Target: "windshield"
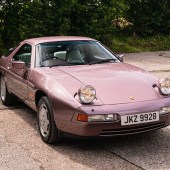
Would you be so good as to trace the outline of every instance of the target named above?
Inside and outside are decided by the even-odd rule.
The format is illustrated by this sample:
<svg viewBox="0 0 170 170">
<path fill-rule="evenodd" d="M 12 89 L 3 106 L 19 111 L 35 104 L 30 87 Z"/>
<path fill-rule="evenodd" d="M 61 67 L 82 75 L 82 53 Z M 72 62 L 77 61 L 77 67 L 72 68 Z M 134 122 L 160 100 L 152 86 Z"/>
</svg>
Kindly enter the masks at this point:
<svg viewBox="0 0 170 170">
<path fill-rule="evenodd" d="M 62 42 L 51 42 L 38 44 L 36 47 L 36 67 L 49 67 L 56 66 L 75 65 L 94 64 L 98 64 L 104 62 L 120 62 L 113 54 L 98 42 L 94 41 L 64 41 Z"/>
</svg>

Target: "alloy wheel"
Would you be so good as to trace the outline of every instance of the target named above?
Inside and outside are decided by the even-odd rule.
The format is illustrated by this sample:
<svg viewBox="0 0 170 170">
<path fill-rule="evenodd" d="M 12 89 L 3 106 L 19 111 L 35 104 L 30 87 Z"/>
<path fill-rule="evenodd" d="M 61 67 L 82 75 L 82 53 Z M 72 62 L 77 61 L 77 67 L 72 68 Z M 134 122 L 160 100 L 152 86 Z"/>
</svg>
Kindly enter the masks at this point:
<svg viewBox="0 0 170 170">
<path fill-rule="evenodd" d="M 5 101 L 6 95 L 6 87 L 4 77 L 1 77 L 1 100 L 4 101 Z"/>
<path fill-rule="evenodd" d="M 43 137 L 47 137 L 48 136 L 50 131 L 49 127 L 50 123 L 48 116 L 48 110 L 46 105 L 44 104 L 46 103 L 42 103 L 40 106 L 39 111 L 39 125 L 40 131 Z"/>
</svg>

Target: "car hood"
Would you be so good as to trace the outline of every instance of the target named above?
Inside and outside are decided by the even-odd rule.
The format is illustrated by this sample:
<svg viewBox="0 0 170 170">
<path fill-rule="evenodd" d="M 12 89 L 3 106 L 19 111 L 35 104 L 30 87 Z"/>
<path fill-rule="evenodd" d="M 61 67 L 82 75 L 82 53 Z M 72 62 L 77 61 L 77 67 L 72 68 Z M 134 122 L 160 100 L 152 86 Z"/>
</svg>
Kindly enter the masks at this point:
<svg viewBox="0 0 170 170">
<path fill-rule="evenodd" d="M 60 67 L 59 69 L 67 74 L 71 75 L 73 77 L 84 85 L 92 85 L 96 90 L 97 98 L 104 104 L 110 104 L 127 103 L 151 100 L 159 99 L 160 97 L 156 91 L 154 90 L 153 85 L 157 82 L 157 78 L 149 73 L 141 69 L 131 65 L 123 63 L 111 63 L 107 64 L 103 64 L 76 66 L 64 67 Z"/>
</svg>

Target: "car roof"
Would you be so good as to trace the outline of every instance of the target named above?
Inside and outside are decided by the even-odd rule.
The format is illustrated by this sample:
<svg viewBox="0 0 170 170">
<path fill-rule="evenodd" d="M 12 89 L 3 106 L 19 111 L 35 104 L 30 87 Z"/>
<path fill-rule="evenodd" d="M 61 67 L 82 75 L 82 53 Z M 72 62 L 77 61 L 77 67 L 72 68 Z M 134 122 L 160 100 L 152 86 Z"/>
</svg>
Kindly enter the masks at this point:
<svg viewBox="0 0 170 170">
<path fill-rule="evenodd" d="M 51 37 L 45 37 L 33 38 L 22 41 L 24 42 L 28 42 L 37 45 L 35 44 L 50 42 L 65 41 L 69 41 L 84 40 L 91 40 L 95 41 L 97 40 L 88 37 L 72 36 L 53 36 Z"/>
</svg>

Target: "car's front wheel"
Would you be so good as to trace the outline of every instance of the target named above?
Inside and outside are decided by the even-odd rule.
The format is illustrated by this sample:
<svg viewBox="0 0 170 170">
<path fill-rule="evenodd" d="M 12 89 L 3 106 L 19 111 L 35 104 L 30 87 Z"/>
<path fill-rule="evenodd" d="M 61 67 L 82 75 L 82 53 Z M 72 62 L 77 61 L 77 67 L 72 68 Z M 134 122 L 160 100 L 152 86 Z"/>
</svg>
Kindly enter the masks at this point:
<svg viewBox="0 0 170 170">
<path fill-rule="evenodd" d="M 55 123 L 54 118 L 52 107 L 48 97 L 46 96 L 45 96 L 41 98 L 38 104 L 38 115 L 37 113 L 38 119 L 38 126 L 41 137 L 44 142 L 50 144 L 50 143 L 54 143 L 60 141 L 61 139 L 60 135 Z"/>
<path fill-rule="evenodd" d="M 8 89 L 7 89 L 5 80 L 4 76 L 1 76 L 0 81 L 0 95 L 2 103 L 7 106 L 14 104 L 16 101 L 17 100 L 15 96 L 9 93 Z"/>
</svg>

